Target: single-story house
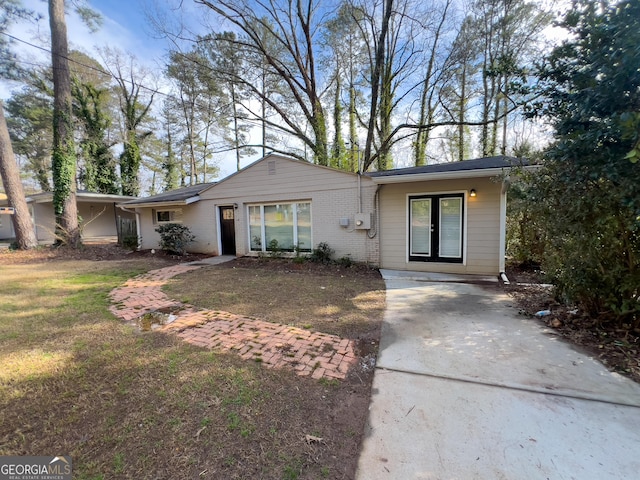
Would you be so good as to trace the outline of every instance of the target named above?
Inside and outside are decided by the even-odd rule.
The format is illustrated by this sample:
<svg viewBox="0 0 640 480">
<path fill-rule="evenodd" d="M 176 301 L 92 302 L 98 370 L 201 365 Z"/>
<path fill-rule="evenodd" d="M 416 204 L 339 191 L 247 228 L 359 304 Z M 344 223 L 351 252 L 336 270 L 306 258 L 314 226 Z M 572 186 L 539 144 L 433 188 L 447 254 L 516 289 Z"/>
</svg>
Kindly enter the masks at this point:
<svg viewBox="0 0 640 480">
<path fill-rule="evenodd" d="M 482 158 L 451 163 L 397 169 L 360 175 L 317 165 L 275 154 L 271 154 L 216 183 L 199 184 L 119 204 L 120 208 L 136 212 L 140 249 L 158 248 L 160 239 L 155 229 L 163 223 L 183 223 L 196 237 L 188 248 L 190 252 L 244 256 L 264 254 L 275 247 L 285 251 L 309 252 L 324 241 L 335 251 L 335 258 L 348 257 L 352 260 L 391 269 L 448 273 L 497 274 L 504 271 L 506 216 L 506 184 L 511 167 L 524 165 L 520 159 L 502 156 Z"/>
<path fill-rule="evenodd" d="M 135 199 L 136 197 L 95 193 L 84 191 L 77 191 L 76 196 L 79 216 L 81 221 L 82 237 L 84 241 L 116 241 L 118 233 L 118 223 L 125 219 L 135 221 L 135 213 L 127 212 L 116 207 L 117 204 Z M 53 206 L 53 192 L 43 192 L 27 196 L 26 198 L 38 241 L 43 244 L 53 243 L 55 239 L 55 218 Z M 8 215 L 3 215 L 1 219 L 2 225 L 0 232 L 0 238 L 10 239 L 15 237 L 12 222 Z M 8 200 L 0 201 L 0 206 L 8 204 Z"/>
</svg>

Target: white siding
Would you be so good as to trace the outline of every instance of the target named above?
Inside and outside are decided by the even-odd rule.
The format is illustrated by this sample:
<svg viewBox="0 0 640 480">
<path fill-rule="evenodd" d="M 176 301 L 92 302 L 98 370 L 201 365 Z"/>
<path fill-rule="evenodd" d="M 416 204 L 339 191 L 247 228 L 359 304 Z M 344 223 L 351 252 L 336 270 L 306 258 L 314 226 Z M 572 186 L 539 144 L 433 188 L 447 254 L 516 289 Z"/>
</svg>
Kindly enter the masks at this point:
<svg viewBox="0 0 640 480">
<path fill-rule="evenodd" d="M 445 180 L 399 184 L 389 184 L 381 186 L 380 195 L 380 219 L 382 228 L 380 234 L 380 267 L 390 269 L 424 271 L 448 273 L 464 273 L 495 274 L 499 273 L 500 239 L 500 207 L 501 183 L 488 178 Z M 466 225 L 465 229 L 464 264 L 453 263 L 408 261 L 407 249 L 408 217 L 408 195 L 448 193 L 465 191 Z M 478 192 L 476 198 L 469 197 L 467 192 L 473 188 Z"/>
<path fill-rule="evenodd" d="M 2 214 L 0 217 L 0 239 L 13 239 L 15 235 L 13 225 L 12 215 Z"/>
<path fill-rule="evenodd" d="M 79 215 L 82 219 L 82 237 L 85 239 L 94 238 L 113 238 L 117 237 L 116 216 L 115 205 L 111 202 L 78 202 L 78 211 Z M 118 209 L 117 215 L 122 217 L 133 218 L 133 214 L 122 211 Z"/>
<path fill-rule="evenodd" d="M 321 167 L 294 160 L 271 155 L 241 171 L 202 193 L 199 202 L 183 207 L 183 223 L 189 227 L 196 236 L 196 241 L 188 247 L 191 252 L 219 254 L 218 224 L 219 226 L 219 206 L 235 206 L 236 246 L 237 255 L 251 255 L 248 236 L 248 205 L 269 203 L 307 201 L 311 203 L 312 226 L 312 241 L 314 247 L 324 241 L 335 250 L 335 258 L 349 255 L 354 261 L 367 262 L 378 265 L 378 248 L 377 239 L 368 239 L 367 230 L 354 230 L 354 217 L 359 208 L 357 175 Z M 142 249 L 157 248 L 159 240 L 158 234 L 154 232 L 150 208 L 141 209 L 141 223 Z M 373 213 L 373 197 L 376 188 L 369 177 L 361 177 L 362 213 Z M 349 227 L 343 228 L 339 223 L 341 218 L 349 218 Z"/>
<path fill-rule="evenodd" d="M 34 215 L 34 221 L 36 228 L 36 235 L 39 242 L 46 243 L 53 243 L 55 240 L 55 217 L 52 203 L 38 203 L 32 204 Z"/>
<path fill-rule="evenodd" d="M 188 247 L 188 252 L 206 253 L 217 254 L 216 227 L 215 229 L 216 219 L 215 211 L 209 202 L 199 202 L 189 205 L 165 207 L 160 206 L 154 209 L 150 208 L 140 208 L 136 210 L 140 213 L 140 223 L 141 249 L 146 249 L 159 248 L 160 242 L 160 235 L 154 230 L 159 226 L 154 223 L 153 210 L 174 210 L 178 209 L 182 210 L 182 219 L 181 223 L 189 228 L 196 238 Z"/>
</svg>

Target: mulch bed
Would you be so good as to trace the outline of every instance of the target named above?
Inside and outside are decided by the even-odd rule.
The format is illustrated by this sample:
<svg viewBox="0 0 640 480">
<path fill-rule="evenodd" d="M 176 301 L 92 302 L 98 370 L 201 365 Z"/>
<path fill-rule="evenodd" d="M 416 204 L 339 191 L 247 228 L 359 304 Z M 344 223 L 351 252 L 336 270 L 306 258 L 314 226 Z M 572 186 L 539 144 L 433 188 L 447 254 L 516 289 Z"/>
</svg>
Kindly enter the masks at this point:
<svg viewBox="0 0 640 480">
<path fill-rule="evenodd" d="M 125 249 L 113 243 L 104 244 L 90 244 L 77 249 L 61 246 L 43 246 L 25 251 L 5 249 L 0 249 L 0 263 L 13 264 L 68 260 L 80 260 L 107 261 L 137 258 L 144 258 L 161 263 L 172 264 L 190 262 L 209 257 L 211 255 L 187 254 L 183 256 L 170 254 L 160 250 L 149 250 L 133 251 Z"/>
</svg>

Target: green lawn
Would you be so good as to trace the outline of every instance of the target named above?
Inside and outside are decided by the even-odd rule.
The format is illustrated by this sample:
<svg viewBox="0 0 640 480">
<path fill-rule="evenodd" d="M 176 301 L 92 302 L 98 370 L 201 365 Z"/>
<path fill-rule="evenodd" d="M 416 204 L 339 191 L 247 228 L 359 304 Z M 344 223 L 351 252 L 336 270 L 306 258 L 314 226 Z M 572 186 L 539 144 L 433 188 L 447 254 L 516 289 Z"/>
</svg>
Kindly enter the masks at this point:
<svg viewBox="0 0 640 480">
<path fill-rule="evenodd" d="M 347 382 L 330 382 L 301 378 L 286 370 L 270 370 L 252 362 L 187 345 L 176 338 L 158 333 L 142 333 L 116 319 L 108 310 L 108 292 L 132 276 L 158 266 L 141 257 L 115 261 L 34 261 L 24 264 L 0 264 L 0 455 L 72 455 L 76 479 L 149 478 L 279 479 L 352 478 L 367 410 L 371 381 L 366 372 Z M 320 444 L 307 444 L 305 434 L 324 438 Z"/>
</svg>

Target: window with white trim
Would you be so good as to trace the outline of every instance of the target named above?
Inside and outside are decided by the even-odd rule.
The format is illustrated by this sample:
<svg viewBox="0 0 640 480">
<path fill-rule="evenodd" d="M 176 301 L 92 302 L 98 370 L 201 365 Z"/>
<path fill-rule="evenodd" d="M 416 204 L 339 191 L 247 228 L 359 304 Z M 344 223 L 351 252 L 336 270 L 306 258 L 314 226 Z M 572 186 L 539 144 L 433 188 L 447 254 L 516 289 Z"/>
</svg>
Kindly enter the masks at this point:
<svg viewBox="0 0 640 480">
<path fill-rule="evenodd" d="M 464 200 L 463 194 L 442 194 L 438 195 L 425 195 L 409 197 L 409 261 L 429 261 L 463 263 L 463 232 Z"/>
<path fill-rule="evenodd" d="M 311 202 L 295 202 L 293 203 L 281 203 L 252 205 L 248 206 L 249 242 L 251 251 L 263 252 L 271 250 L 275 246 L 282 251 L 294 251 L 296 246 L 303 252 L 310 252 L 312 244 L 311 233 Z"/>
<path fill-rule="evenodd" d="M 154 224 L 173 223 L 182 223 L 182 209 L 174 209 L 160 210 L 152 209 L 153 221 Z"/>
</svg>

